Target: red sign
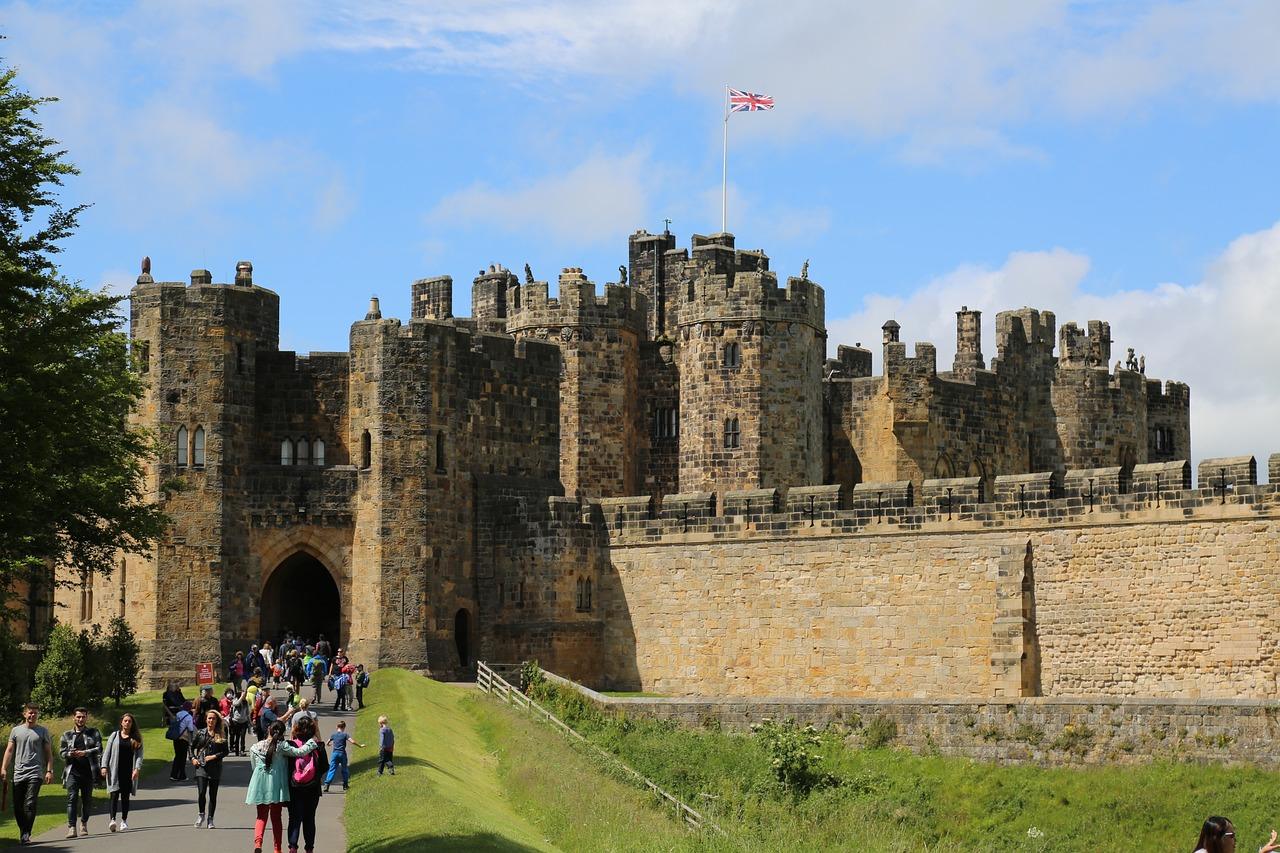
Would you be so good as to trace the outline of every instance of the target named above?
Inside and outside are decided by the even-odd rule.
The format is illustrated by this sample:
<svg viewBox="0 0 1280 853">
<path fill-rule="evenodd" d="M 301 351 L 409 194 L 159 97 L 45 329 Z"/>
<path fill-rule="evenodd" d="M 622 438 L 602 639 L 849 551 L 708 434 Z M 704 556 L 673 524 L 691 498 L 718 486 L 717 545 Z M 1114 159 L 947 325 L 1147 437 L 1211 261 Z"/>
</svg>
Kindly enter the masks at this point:
<svg viewBox="0 0 1280 853">
<path fill-rule="evenodd" d="M 214 671 L 212 662 L 204 662 L 198 663 L 196 668 L 197 684 L 199 685 L 214 684 Z"/>
</svg>

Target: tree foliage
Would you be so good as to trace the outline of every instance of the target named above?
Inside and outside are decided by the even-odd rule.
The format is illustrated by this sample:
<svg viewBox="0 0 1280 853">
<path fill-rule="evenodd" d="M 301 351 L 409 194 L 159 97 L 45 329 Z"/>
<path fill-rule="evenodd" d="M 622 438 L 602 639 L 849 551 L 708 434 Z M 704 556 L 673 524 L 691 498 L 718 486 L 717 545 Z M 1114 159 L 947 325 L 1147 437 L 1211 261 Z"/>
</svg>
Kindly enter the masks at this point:
<svg viewBox="0 0 1280 853">
<path fill-rule="evenodd" d="M 31 701 L 42 709 L 43 713 L 54 716 L 65 715 L 78 706 L 86 704 L 90 698 L 85 676 L 85 662 L 79 635 L 69 626 L 58 624 L 51 630 L 44 654 L 35 672 L 35 685 L 31 694 Z"/>
<path fill-rule="evenodd" d="M 137 691 L 140 662 L 140 647 L 132 630 L 127 621 L 121 617 L 117 616 L 110 621 L 102 646 L 103 660 L 103 668 L 107 675 L 107 692 L 114 700 L 115 705 L 119 708 L 122 698 L 131 695 Z"/>
<path fill-rule="evenodd" d="M 83 572 L 109 572 L 118 551 L 143 552 L 163 530 L 164 516 L 156 504 L 145 501 L 144 462 L 155 453 L 151 436 L 128 421 L 144 390 L 142 378 L 131 366 L 118 297 L 91 292 L 60 277 L 53 262 L 60 241 L 71 235 L 83 206 L 64 208 L 55 195 L 65 176 L 77 173 L 56 141 L 46 136 L 36 119 L 37 109 L 52 99 L 32 97 L 16 88 L 13 70 L 0 70 L 0 580 L 24 576 L 42 563 L 68 566 L 72 578 Z"/>
</svg>

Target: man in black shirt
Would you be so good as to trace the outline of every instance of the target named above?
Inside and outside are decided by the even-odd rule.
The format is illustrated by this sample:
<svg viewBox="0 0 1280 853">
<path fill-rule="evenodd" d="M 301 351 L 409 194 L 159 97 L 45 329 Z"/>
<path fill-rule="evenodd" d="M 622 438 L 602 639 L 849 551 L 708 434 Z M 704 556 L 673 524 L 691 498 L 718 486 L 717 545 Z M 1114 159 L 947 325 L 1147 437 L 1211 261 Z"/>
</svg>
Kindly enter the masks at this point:
<svg viewBox="0 0 1280 853">
<path fill-rule="evenodd" d="M 101 738 L 97 729 L 87 726 L 88 711 L 84 708 L 77 708 L 74 712 L 74 727 L 63 734 L 60 741 L 60 754 L 66 763 L 63 783 L 68 792 L 67 801 L 68 838 L 76 837 L 77 812 L 79 812 L 80 826 L 79 835 L 88 836 L 87 820 L 90 814 L 93 788 L 99 775 L 99 765 L 102 748 Z"/>
</svg>

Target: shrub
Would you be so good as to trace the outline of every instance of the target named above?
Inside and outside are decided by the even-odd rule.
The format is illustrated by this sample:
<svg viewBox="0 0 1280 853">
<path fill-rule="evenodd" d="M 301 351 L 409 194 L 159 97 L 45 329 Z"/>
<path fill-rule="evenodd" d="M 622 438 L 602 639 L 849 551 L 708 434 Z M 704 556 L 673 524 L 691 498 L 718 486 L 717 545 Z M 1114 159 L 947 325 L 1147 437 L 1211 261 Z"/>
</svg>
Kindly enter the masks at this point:
<svg viewBox="0 0 1280 853">
<path fill-rule="evenodd" d="M 9 718 L 14 717 L 27 698 L 28 688 L 27 678 L 29 671 L 20 658 L 17 644 L 7 624 L 0 622 L 0 713 Z"/>
<path fill-rule="evenodd" d="M 99 707 L 109 691 L 109 675 L 105 658 L 105 649 L 101 626 L 95 623 L 88 629 L 83 629 L 79 632 L 78 641 L 85 674 L 85 692 L 90 703 L 95 707 Z"/>
<path fill-rule="evenodd" d="M 115 706 L 119 707 L 123 698 L 137 692 L 138 674 L 140 667 L 140 649 L 135 636 L 127 621 L 116 615 L 109 624 L 107 633 L 102 644 L 102 651 L 105 656 L 106 692 L 113 698 Z"/>
<path fill-rule="evenodd" d="M 525 694 L 537 698 L 541 688 L 547 681 L 537 659 L 521 662 L 519 672 L 519 689 Z"/>
<path fill-rule="evenodd" d="M 752 725 L 752 730 L 771 759 L 771 766 L 776 779 L 789 794 L 804 795 L 819 787 L 829 787 L 837 783 L 837 778 L 820 770 L 821 756 L 817 750 L 822 741 L 812 726 L 801 728 L 792 720 L 779 724 L 769 718 L 760 723 Z"/>
<path fill-rule="evenodd" d="M 864 746 L 870 749 L 877 749 L 887 746 L 897 738 L 898 734 L 896 722 L 885 715 L 881 714 L 872 719 L 864 728 L 863 737 Z"/>
<path fill-rule="evenodd" d="M 68 625 L 56 624 L 49 635 L 44 654 L 36 670 L 34 688 L 31 695 L 31 701 L 40 707 L 45 715 L 56 716 L 65 715 L 78 706 L 87 703 L 88 695 L 80 638 Z"/>
</svg>

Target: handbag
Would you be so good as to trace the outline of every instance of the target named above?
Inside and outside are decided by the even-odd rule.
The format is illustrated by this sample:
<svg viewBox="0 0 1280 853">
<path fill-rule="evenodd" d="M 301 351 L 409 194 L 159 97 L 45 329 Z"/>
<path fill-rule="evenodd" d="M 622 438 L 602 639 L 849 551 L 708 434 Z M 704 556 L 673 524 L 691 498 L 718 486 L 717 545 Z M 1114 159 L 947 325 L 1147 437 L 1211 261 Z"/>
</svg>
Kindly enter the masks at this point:
<svg viewBox="0 0 1280 853">
<path fill-rule="evenodd" d="M 165 733 L 166 740 L 178 740 L 181 733 L 181 725 L 179 720 L 176 717 L 171 720 Z"/>
</svg>

